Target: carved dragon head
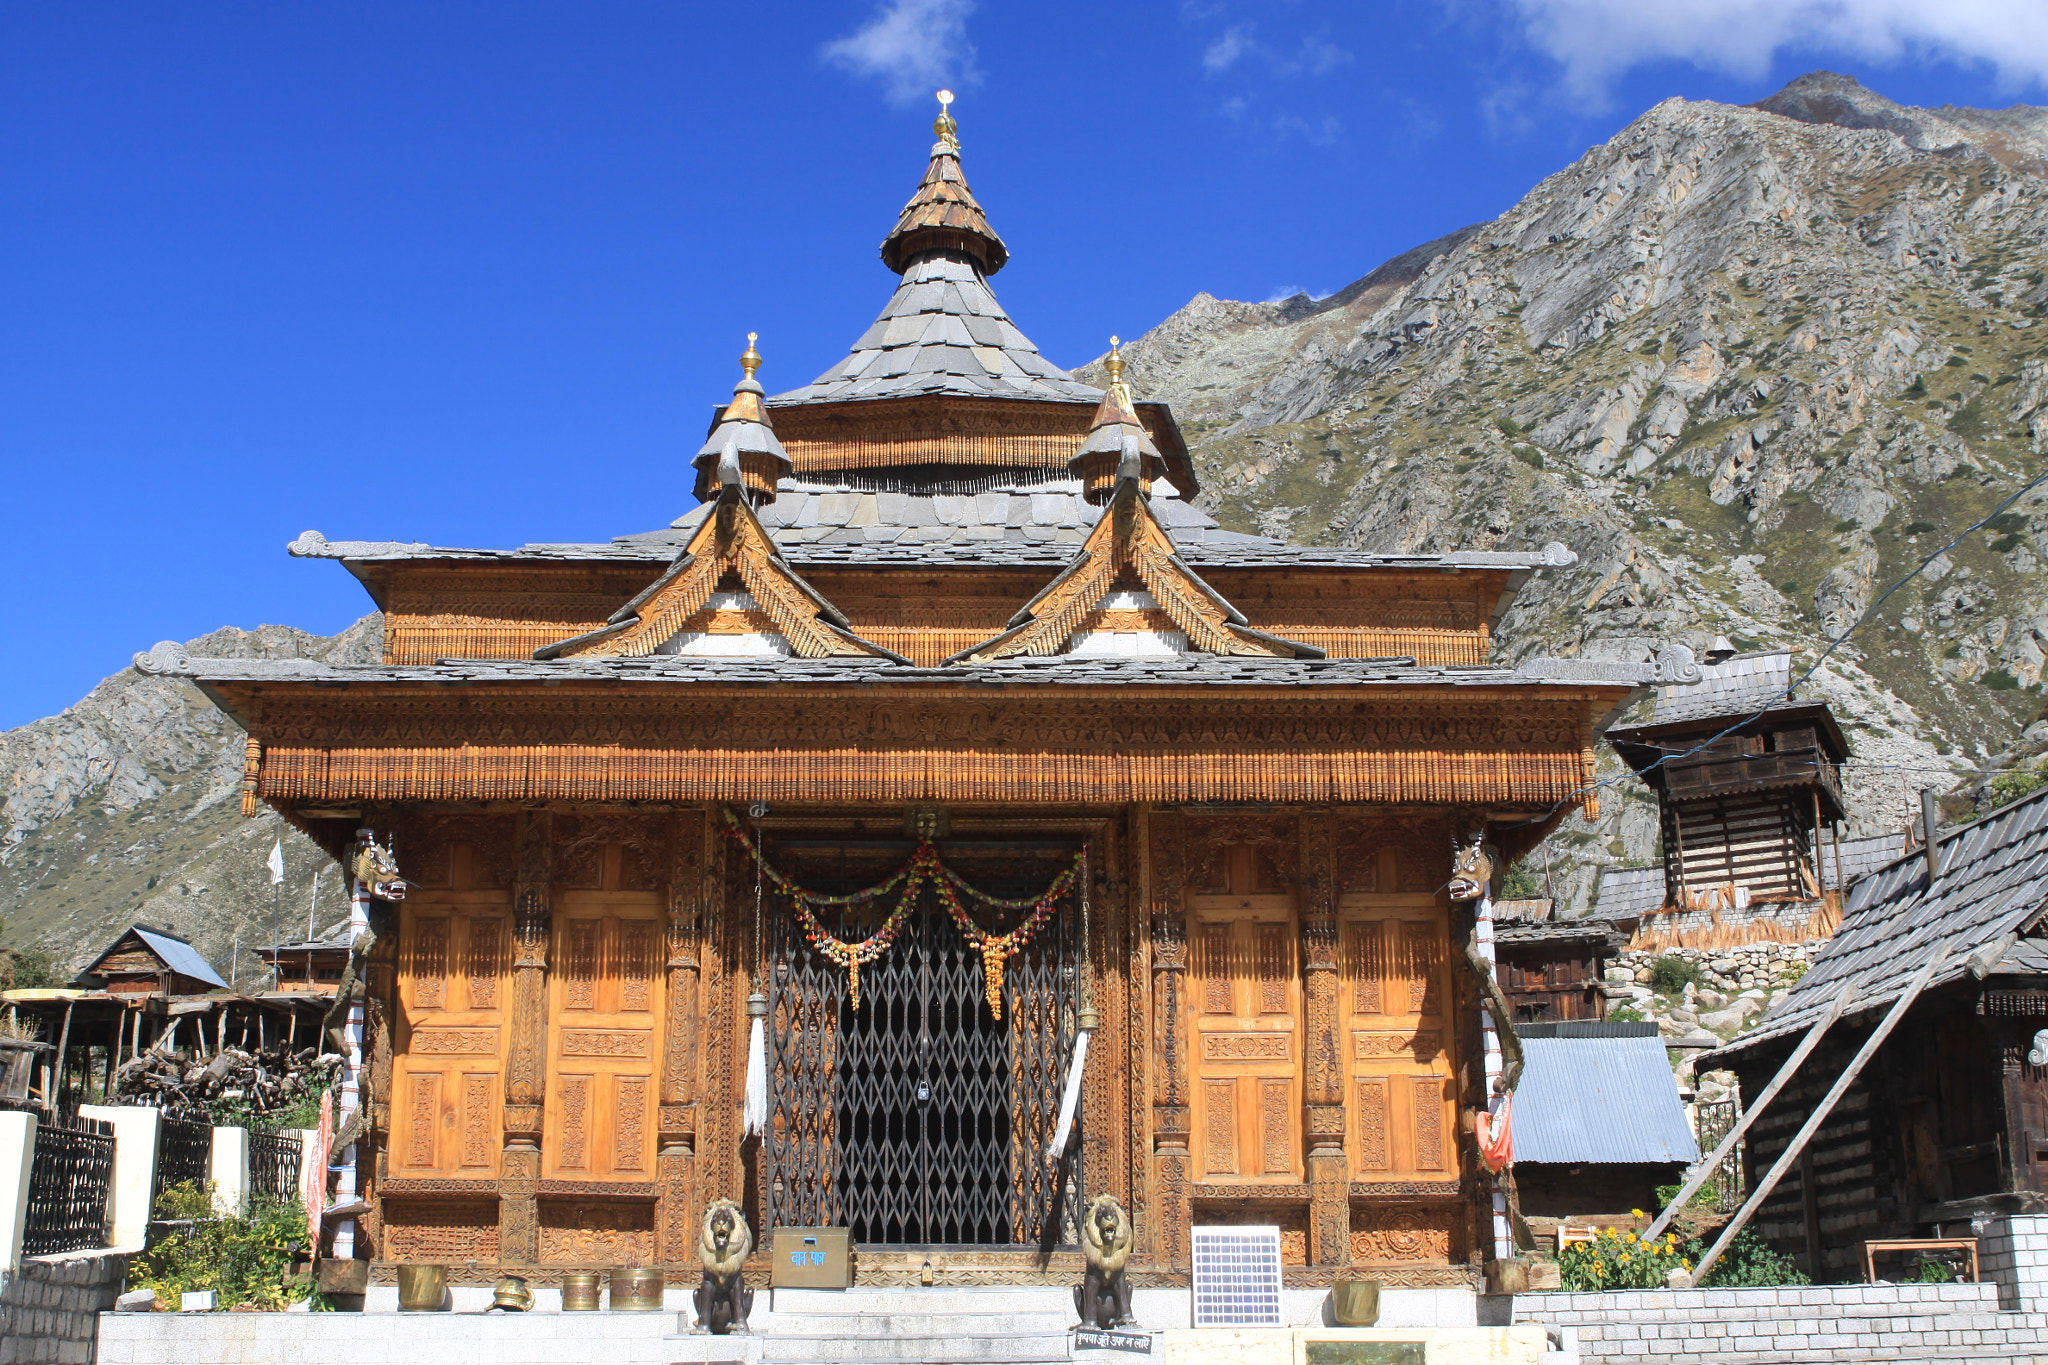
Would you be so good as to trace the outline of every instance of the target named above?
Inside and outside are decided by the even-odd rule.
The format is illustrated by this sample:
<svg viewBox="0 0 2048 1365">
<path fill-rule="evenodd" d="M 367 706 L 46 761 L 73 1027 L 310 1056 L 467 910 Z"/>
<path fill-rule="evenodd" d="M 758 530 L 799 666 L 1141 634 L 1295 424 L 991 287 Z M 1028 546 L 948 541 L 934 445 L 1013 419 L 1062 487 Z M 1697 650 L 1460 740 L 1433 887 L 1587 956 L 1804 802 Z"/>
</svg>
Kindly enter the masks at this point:
<svg viewBox="0 0 2048 1365">
<path fill-rule="evenodd" d="M 1479 899 L 1484 896 L 1493 875 L 1493 862 L 1484 845 L 1484 835 L 1483 831 L 1473 833 L 1457 849 L 1454 855 L 1453 873 L 1448 885 L 1448 894 L 1453 901 L 1467 902 Z"/>
<path fill-rule="evenodd" d="M 393 853 L 388 846 L 378 843 L 369 830 L 358 830 L 358 843 L 349 865 L 352 876 L 368 887 L 374 897 L 388 901 L 399 901 L 405 898 L 409 885 L 401 875 Z"/>
</svg>

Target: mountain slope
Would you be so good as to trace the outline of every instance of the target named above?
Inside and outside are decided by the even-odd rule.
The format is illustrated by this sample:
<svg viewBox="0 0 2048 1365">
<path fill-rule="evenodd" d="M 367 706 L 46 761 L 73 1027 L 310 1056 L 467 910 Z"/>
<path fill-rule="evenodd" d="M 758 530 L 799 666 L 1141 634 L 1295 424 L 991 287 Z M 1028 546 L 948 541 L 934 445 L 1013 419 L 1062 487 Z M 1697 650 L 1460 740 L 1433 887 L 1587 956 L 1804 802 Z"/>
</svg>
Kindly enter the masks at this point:
<svg viewBox="0 0 2048 1365">
<path fill-rule="evenodd" d="M 311 907 L 321 929 L 347 914 L 346 892 L 328 857 L 269 810 L 252 820 L 238 814 L 244 734 L 189 682 L 122 671 L 63 713 L 0 734 L 0 914 L 6 944 L 16 949 L 48 948 L 64 977 L 102 950 L 118 930 L 137 920 L 187 936 L 228 977 L 230 949 L 239 938 L 243 953 L 236 970 L 245 984 L 258 969 L 251 946 L 271 940 L 277 919 L 287 939 L 303 936 Z M 187 643 L 193 655 L 374 661 L 381 650 L 381 618 L 373 615 L 331 638 L 280 627 L 223 628 Z M 264 865 L 273 842 L 283 838 L 287 878 L 279 896 Z"/>
<path fill-rule="evenodd" d="M 1595 654 L 1661 636 L 1703 647 L 1722 632 L 1744 647 L 1818 646 L 1864 613 L 1884 586 L 2047 467 L 2048 110 L 1907 109 L 1831 73 L 1813 73 L 1753 108 L 1670 99 L 1541 184 L 1505 215 L 1417 248 L 1327 300 L 1248 304 L 1201 296 L 1124 350 L 1138 391 L 1175 404 L 1207 484 L 1203 501 L 1226 525 L 1320 543 L 1409 551 L 1571 544 L 1583 557 L 1577 570 L 1540 576 L 1502 624 L 1499 654 Z M 1897 829 L 1915 794 L 2009 746 L 2036 713 L 2048 648 L 2047 509 L 2030 497 L 1893 598 L 1813 682 L 1846 721 L 1859 760 L 1846 776 L 1858 832 Z M 1584 908 L 1594 863 L 1652 856 L 1656 829 L 1645 791 L 1618 783 L 1598 822 L 1570 821 L 1551 847 Z"/>
</svg>

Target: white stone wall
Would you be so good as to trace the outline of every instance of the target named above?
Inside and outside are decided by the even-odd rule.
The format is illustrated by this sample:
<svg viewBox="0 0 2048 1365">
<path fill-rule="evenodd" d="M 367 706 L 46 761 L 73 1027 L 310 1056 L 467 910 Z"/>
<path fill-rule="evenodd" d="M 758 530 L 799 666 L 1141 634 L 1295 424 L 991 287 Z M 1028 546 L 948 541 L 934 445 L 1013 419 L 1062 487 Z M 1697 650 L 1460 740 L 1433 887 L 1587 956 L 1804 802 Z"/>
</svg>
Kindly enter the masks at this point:
<svg viewBox="0 0 2048 1365">
<path fill-rule="evenodd" d="M 2000 1286 L 2002 1306 L 2015 1311 L 2048 1312 L 2048 1215 L 2011 1215 L 1992 1220 L 1978 1237 L 1981 1275 Z"/>
<path fill-rule="evenodd" d="M 1642 1364 L 1787 1365 L 1855 1360 L 1950 1358 L 1983 1362 L 2034 1361 L 2041 1350 L 2048 1313 L 2001 1311 L 2001 1285 L 1987 1282 L 1931 1285 L 1840 1285 L 1776 1289 L 1635 1291 L 1520 1295 L 1513 1300 L 1514 1321 L 1572 1330 L 1583 1365 Z"/>
</svg>

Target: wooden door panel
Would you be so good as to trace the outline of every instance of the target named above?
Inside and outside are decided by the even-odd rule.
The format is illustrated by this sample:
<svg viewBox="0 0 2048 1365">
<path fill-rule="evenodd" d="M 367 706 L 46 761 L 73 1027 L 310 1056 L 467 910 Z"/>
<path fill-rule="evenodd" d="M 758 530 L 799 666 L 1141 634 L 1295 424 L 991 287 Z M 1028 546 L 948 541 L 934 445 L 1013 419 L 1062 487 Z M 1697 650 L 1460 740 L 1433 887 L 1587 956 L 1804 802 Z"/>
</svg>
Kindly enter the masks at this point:
<svg viewBox="0 0 2048 1365">
<path fill-rule="evenodd" d="M 408 1178 L 449 1177 L 480 1178 L 496 1174 L 502 1141 L 501 1083 L 504 1055 L 510 908 L 504 891 L 422 888 L 401 905 L 389 1152 L 393 1175 Z"/>
<path fill-rule="evenodd" d="M 660 1049 L 657 1026 L 663 1008 L 662 897 L 654 892 L 560 891 L 554 918 L 556 972 L 551 983 L 552 1007 L 544 1138 L 544 1175 L 555 1179 L 652 1180 L 655 1137 L 653 1102 Z"/>
<path fill-rule="evenodd" d="M 1448 908 L 1432 896 L 1358 894 L 1340 898 L 1340 998 L 1346 1013 L 1344 1059 L 1353 1179 L 1365 1181 L 1454 1178 L 1457 1174 L 1454 1142 L 1456 1036 L 1448 1002 L 1451 996 Z"/>
<path fill-rule="evenodd" d="M 1193 1124 L 1196 1168 L 1202 1181 L 1221 1183 L 1295 1183 L 1303 1179 L 1300 1081 L 1302 1000 L 1297 960 L 1298 930 L 1293 896 L 1260 881 L 1258 863 L 1249 855 L 1222 858 L 1230 887 L 1224 894 L 1202 893 L 1189 896 L 1192 977 L 1187 1025 L 1200 1109 Z"/>
</svg>

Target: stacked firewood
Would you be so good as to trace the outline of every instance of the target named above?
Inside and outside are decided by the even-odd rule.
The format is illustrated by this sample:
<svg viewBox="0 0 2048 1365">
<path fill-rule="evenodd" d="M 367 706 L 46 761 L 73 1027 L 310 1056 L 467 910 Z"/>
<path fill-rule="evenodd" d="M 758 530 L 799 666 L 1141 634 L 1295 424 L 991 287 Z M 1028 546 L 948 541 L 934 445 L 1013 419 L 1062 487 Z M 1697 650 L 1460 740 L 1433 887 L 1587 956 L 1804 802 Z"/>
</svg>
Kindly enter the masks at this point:
<svg viewBox="0 0 2048 1365">
<path fill-rule="evenodd" d="M 159 1107 L 203 1107 L 215 1101 L 239 1101 L 258 1114 L 280 1109 L 325 1088 L 344 1061 L 339 1055 L 312 1048 L 291 1049 L 286 1047 L 250 1050 L 230 1046 L 203 1060 L 152 1050 L 119 1066 L 115 1075 L 115 1102 L 148 1104 Z"/>
</svg>

